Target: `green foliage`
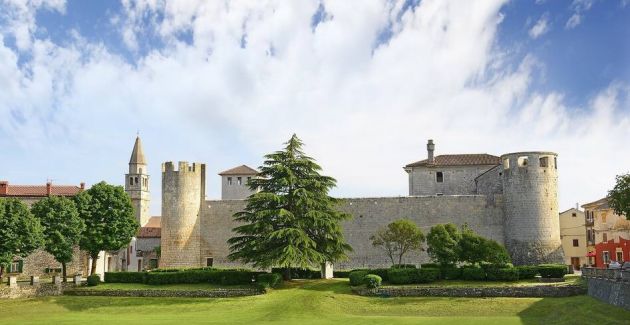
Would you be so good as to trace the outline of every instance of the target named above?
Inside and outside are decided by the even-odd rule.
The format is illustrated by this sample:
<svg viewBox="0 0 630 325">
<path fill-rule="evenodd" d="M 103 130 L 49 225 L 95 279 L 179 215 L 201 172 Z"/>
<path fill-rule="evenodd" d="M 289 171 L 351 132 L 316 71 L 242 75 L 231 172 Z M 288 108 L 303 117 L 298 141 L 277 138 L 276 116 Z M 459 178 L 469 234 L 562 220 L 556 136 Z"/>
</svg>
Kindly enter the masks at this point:
<svg viewBox="0 0 630 325">
<path fill-rule="evenodd" d="M 494 264 L 503 264 L 510 263 L 511 260 L 507 251 L 504 247 L 493 240 L 487 239 L 474 233 L 471 229 L 464 225 L 461 230 L 461 237 L 459 243 L 459 261 L 466 262 L 473 264 L 477 264 L 482 262 L 486 262 Z"/>
<path fill-rule="evenodd" d="M 379 275 L 373 274 L 368 274 L 363 278 L 363 282 L 367 287 L 368 288 L 377 288 L 381 285 L 382 281 L 382 279 Z"/>
<path fill-rule="evenodd" d="M 139 226 L 135 218 L 133 209 L 130 198 L 124 190 L 122 186 L 116 186 L 110 185 L 104 182 L 101 182 L 91 187 L 89 190 L 82 192 L 75 196 L 75 201 L 80 216 L 83 220 L 86 227 L 80 241 L 80 246 L 83 250 L 87 251 L 92 258 L 96 260 L 100 251 L 118 250 L 128 245 L 132 238 L 137 232 Z M 94 273 L 96 264 L 94 262 L 91 273 Z"/>
<path fill-rule="evenodd" d="M 229 238 L 230 252 L 229 259 L 251 264 L 256 267 L 265 268 L 274 266 L 307 268 L 327 261 L 332 262 L 347 258 L 346 252 L 351 251 L 351 247 L 345 242 L 340 223 L 352 216 L 338 211 L 335 206 L 339 201 L 329 196 L 328 191 L 337 185 L 335 179 L 331 177 L 320 175 L 321 168 L 314 159 L 304 154 L 301 140 L 294 134 L 286 144 L 285 149 L 266 155 L 258 177 L 247 182 L 251 189 L 259 191 L 248 197 L 245 210 L 234 214 L 235 220 L 243 224 L 233 229 L 237 236 Z"/>
<path fill-rule="evenodd" d="M 454 224 L 449 223 L 447 224 L 439 224 L 432 227 L 427 235 L 426 239 L 428 248 L 427 251 L 432 260 L 443 265 L 454 265 L 459 259 L 459 243 L 461 235 L 457 228 Z"/>
<path fill-rule="evenodd" d="M 490 268 L 486 270 L 486 277 L 488 281 L 517 281 L 519 278 L 518 268 L 510 267 L 506 268 Z"/>
<path fill-rule="evenodd" d="M 562 264 L 540 264 L 542 265 L 538 265 L 538 271 L 542 278 L 563 278 L 564 276 L 567 272 L 567 266 Z"/>
<path fill-rule="evenodd" d="M 257 275 L 256 282 L 262 285 L 263 287 L 268 288 L 275 288 L 279 286 L 282 282 L 283 281 L 282 276 L 281 274 L 275 273 L 263 273 Z"/>
<path fill-rule="evenodd" d="M 25 257 L 44 244 L 43 237 L 42 228 L 39 220 L 32 215 L 26 204 L 16 199 L 10 199 L 0 198 L 0 265 L 4 269 L 10 265 L 14 257 Z"/>
<path fill-rule="evenodd" d="M 398 264 L 391 266 L 391 268 L 417 268 L 416 265 L 412 264 Z"/>
<path fill-rule="evenodd" d="M 462 275 L 462 269 L 452 265 L 450 266 L 443 266 L 439 268 L 440 272 L 440 278 L 446 280 L 454 280 L 461 279 Z"/>
<path fill-rule="evenodd" d="M 419 266 L 422 268 L 440 268 L 440 265 L 436 263 L 424 263 Z"/>
<path fill-rule="evenodd" d="M 251 284 L 259 272 L 254 272 L 247 270 L 219 270 L 213 269 L 207 270 L 198 269 L 194 270 L 187 270 L 176 272 L 150 272 L 146 273 L 146 278 L 145 283 L 154 285 L 169 284 L 181 284 L 204 283 L 208 283 L 224 285 Z"/>
<path fill-rule="evenodd" d="M 522 266 L 518 266 L 514 267 L 517 269 L 519 279 L 531 279 L 535 278 L 536 275 L 538 275 L 538 266 L 524 265 Z"/>
<path fill-rule="evenodd" d="M 378 247 L 384 250 L 391 261 L 392 265 L 401 264 L 405 254 L 412 251 L 419 251 L 423 250 L 423 244 L 425 240 L 425 236 L 415 223 L 406 219 L 400 219 L 388 224 L 387 227 L 379 230 L 373 235 L 370 238 L 374 247 Z"/>
<path fill-rule="evenodd" d="M 440 271 L 441 270 L 433 268 L 417 269 L 403 268 L 401 269 L 390 269 L 388 275 L 390 283 L 395 284 L 410 284 L 429 283 L 434 281 L 438 279 Z"/>
<path fill-rule="evenodd" d="M 145 278 L 147 273 L 143 272 L 105 272 L 104 277 L 104 281 L 107 283 L 145 283 Z"/>
<path fill-rule="evenodd" d="M 321 272 L 320 270 L 316 270 L 297 268 L 290 268 L 290 278 L 293 279 L 317 279 L 321 278 Z M 272 273 L 278 273 L 283 274 L 284 271 L 285 273 L 286 268 L 272 268 Z"/>
<path fill-rule="evenodd" d="M 608 200 L 611 207 L 617 215 L 625 215 L 626 219 L 630 220 L 630 174 L 623 175 L 616 175 L 616 183 L 613 189 L 608 192 Z"/>
<path fill-rule="evenodd" d="M 356 271 L 351 271 L 349 274 L 349 281 L 351 286 L 358 286 L 362 284 L 363 284 L 363 278 L 368 274 L 368 270 L 354 270 Z"/>
<path fill-rule="evenodd" d="M 378 275 L 384 281 L 388 281 L 388 273 L 389 269 L 385 268 L 381 268 L 377 269 L 370 269 L 368 270 L 368 274 Z"/>
<path fill-rule="evenodd" d="M 470 267 L 466 267 L 462 268 L 462 279 L 472 281 L 482 281 L 486 280 L 486 273 L 483 268 L 476 266 L 468 266 Z"/>
<path fill-rule="evenodd" d="M 336 278 L 348 278 L 351 271 L 333 271 L 333 277 Z"/>
<path fill-rule="evenodd" d="M 63 197 L 52 196 L 43 199 L 35 203 L 31 208 L 33 215 L 39 219 L 43 229 L 44 245 L 44 249 L 53 256 L 56 260 L 62 264 L 64 280 L 66 273 L 66 263 L 70 263 L 73 258 L 73 248 L 78 245 L 85 227 L 84 221 L 80 217 L 75 203 L 70 199 Z"/>
<path fill-rule="evenodd" d="M 94 274 L 87 277 L 87 285 L 90 286 L 97 286 L 100 282 L 100 277 L 98 274 Z"/>
</svg>

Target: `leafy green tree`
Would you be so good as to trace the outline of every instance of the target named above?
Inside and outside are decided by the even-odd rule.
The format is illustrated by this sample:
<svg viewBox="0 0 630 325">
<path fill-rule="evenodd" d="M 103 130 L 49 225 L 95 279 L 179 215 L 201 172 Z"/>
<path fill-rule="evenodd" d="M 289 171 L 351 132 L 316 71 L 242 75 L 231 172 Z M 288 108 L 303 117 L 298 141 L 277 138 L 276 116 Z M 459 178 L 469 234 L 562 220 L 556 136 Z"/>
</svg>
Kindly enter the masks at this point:
<svg viewBox="0 0 630 325">
<path fill-rule="evenodd" d="M 427 251 L 432 260 L 442 265 L 454 265 L 459 259 L 459 242 L 461 238 L 461 234 L 455 225 L 451 223 L 446 224 L 439 224 L 432 227 L 426 237 L 427 244 L 428 248 Z"/>
<path fill-rule="evenodd" d="M 373 246 L 381 248 L 385 251 L 390 259 L 393 266 L 402 264 L 403 257 L 406 253 L 417 250 L 423 250 L 423 244 L 425 240 L 425 236 L 415 223 L 406 219 L 401 219 L 393 222 L 378 231 L 370 237 Z"/>
<path fill-rule="evenodd" d="M 485 253 L 485 261 L 494 264 L 504 264 L 511 263 L 511 258 L 505 247 L 494 240 L 486 239 L 485 248 L 484 255 Z"/>
<path fill-rule="evenodd" d="M 79 243 L 80 247 L 87 252 L 92 259 L 92 266 L 90 272 L 90 276 L 96 273 L 96 263 L 100 251 L 113 251 L 118 250 L 128 245 L 137 232 L 139 227 L 134 215 L 134 211 L 129 196 L 125 192 L 122 186 L 116 186 L 110 185 L 104 182 L 101 182 L 91 187 L 89 190 L 79 193 L 75 198 L 75 202 L 80 216 L 83 220 L 86 227 Z"/>
<path fill-rule="evenodd" d="M 616 214 L 621 215 L 625 215 L 626 219 L 630 220 L 630 174 L 616 176 L 616 184 L 613 189 L 609 191 L 608 196 L 610 206 L 612 207 Z"/>
<path fill-rule="evenodd" d="M 506 264 L 512 262 L 505 247 L 493 240 L 481 236 L 477 234 L 465 225 L 461 228 L 461 238 L 459 242 L 459 250 L 460 254 L 459 259 L 461 262 L 465 262 L 473 264 L 477 264 L 483 262 L 494 264 Z"/>
<path fill-rule="evenodd" d="M 338 201 L 327 194 L 336 184 L 336 180 L 331 177 L 320 175 L 321 167 L 302 151 L 303 142 L 294 134 L 286 144 L 284 150 L 266 155 L 258 177 L 251 179 L 248 184 L 252 190 L 260 190 L 247 198 L 247 207 L 233 216 L 243 224 L 233 229 L 237 235 L 228 240 L 231 252 L 229 259 L 252 264 L 256 267 L 265 268 L 276 266 L 285 268 L 285 278 L 290 279 L 290 267 L 300 267 L 304 268 L 347 258 L 346 252 L 352 249 L 345 241 L 340 223 L 351 216 L 334 209 Z"/>
<path fill-rule="evenodd" d="M 44 241 L 44 249 L 54 257 L 62 266 L 63 281 L 66 282 L 66 265 L 72 261 L 74 247 L 78 245 L 81 235 L 85 228 L 85 224 L 80 217 L 75 203 L 70 199 L 63 197 L 52 196 L 43 199 L 37 202 L 32 206 L 31 211 L 35 217 L 39 219 L 43 229 Z"/>
<path fill-rule="evenodd" d="M 19 200 L 15 199 L 8 199 L 0 198 L 0 267 L 0 277 L 16 256 L 25 257 L 38 248 L 42 246 L 43 242 L 42 228 L 38 219 L 31 214 L 27 205 Z"/>
</svg>

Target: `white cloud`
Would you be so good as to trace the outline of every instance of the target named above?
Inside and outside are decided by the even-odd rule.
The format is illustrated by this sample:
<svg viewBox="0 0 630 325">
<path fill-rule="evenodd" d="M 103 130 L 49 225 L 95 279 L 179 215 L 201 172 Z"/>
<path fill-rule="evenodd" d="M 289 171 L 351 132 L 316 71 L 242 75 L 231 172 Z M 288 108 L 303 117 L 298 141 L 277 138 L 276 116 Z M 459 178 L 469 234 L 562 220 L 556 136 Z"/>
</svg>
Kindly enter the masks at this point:
<svg viewBox="0 0 630 325">
<path fill-rule="evenodd" d="M 565 27 L 567 29 L 572 29 L 576 27 L 580 24 L 582 20 L 582 16 L 580 14 L 576 13 L 574 13 L 569 19 L 566 24 Z"/>
<path fill-rule="evenodd" d="M 572 29 L 578 26 L 582 22 L 584 17 L 584 13 L 590 10 L 596 0 L 574 0 L 569 8 L 574 12 L 571 16 L 567 21 L 565 25 L 565 29 Z"/>
<path fill-rule="evenodd" d="M 335 194 L 343 196 L 405 195 L 407 188 L 403 164 L 425 158 L 425 140 L 435 138 L 438 154 L 484 152 L 495 154 L 525 150 L 551 150 L 559 152 L 561 168 L 560 191 L 562 206 L 597 199 L 610 187 L 615 174 L 626 171 L 630 153 L 622 149 L 630 140 L 626 84 L 614 84 L 598 93 L 586 107 L 568 107 L 562 93 L 532 91 L 533 74 L 542 64 L 530 55 L 513 69 L 496 43 L 496 31 L 502 18 L 499 11 L 505 1 L 422 1 L 418 7 L 396 19 L 402 4 L 372 0 L 358 7 L 346 2 L 324 3 L 331 18 L 312 30 L 310 23 L 318 3 L 300 4 L 293 2 L 183 2 L 139 1 L 122 6 L 127 10 L 117 17 L 122 35 L 129 32 L 130 48 L 141 45 L 148 33 L 161 38 L 167 46 L 149 52 L 132 65 L 100 45 L 79 38 L 71 45 L 65 46 L 32 36 L 32 62 L 18 67 L 16 53 L 0 43 L 0 87 L 8 90 L 0 93 L 0 145 L 15 153 L 0 162 L 0 168 L 15 182 L 41 182 L 50 175 L 61 182 L 98 181 L 121 183 L 136 130 L 141 130 L 152 173 L 153 212 L 159 211 L 159 162 L 170 160 L 196 160 L 208 163 L 208 194 L 217 198 L 220 189 L 213 173 L 244 163 L 256 166 L 264 153 L 277 149 L 295 132 L 306 142 L 306 148 L 340 184 Z M 393 38 L 374 49 L 377 35 L 391 24 Z M 192 45 L 178 39 L 183 31 L 192 32 Z M 247 47 L 241 48 L 242 35 L 247 35 Z M 152 19 L 161 12 L 165 20 Z"/>
<path fill-rule="evenodd" d="M 532 39 L 536 39 L 543 35 L 549 31 L 550 27 L 547 14 L 543 14 L 540 18 L 530 29 L 529 31 L 529 35 Z"/>
</svg>

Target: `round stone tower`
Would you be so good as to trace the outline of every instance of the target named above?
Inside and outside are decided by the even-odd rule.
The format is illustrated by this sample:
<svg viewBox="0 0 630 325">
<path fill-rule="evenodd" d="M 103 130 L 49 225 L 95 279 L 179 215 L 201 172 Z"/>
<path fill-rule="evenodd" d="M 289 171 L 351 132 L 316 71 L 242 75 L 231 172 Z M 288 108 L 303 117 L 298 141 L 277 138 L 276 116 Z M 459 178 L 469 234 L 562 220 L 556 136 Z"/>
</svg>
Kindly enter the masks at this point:
<svg viewBox="0 0 630 325">
<path fill-rule="evenodd" d="M 557 154 L 552 152 L 520 152 L 502 155 L 503 169 L 502 178 L 505 216 L 504 233 L 505 244 L 515 265 L 550 263 L 564 263 L 561 245 L 559 220 L 557 182 L 558 178 L 557 161 Z"/>
<path fill-rule="evenodd" d="M 176 171 L 172 162 L 167 162 L 162 165 L 162 203 L 161 232 L 161 250 L 160 267 L 202 267 L 200 252 L 200 224 L 199 215 L 202 203 L 205 199 L 205 164 L 180 162 Z"/>
</svg>

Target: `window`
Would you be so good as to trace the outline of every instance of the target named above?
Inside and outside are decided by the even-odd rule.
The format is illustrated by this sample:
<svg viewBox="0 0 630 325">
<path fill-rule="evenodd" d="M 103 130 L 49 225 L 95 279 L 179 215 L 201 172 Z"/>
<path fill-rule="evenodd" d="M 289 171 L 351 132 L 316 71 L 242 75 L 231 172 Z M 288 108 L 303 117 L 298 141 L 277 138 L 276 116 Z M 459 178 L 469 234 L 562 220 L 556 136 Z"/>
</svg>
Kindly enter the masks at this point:
<svg viewBox="0 0 630 325">
<path fill-rule="evenodd" d="M 241 177 L 237 177 L 237 185 L 240 185 L 238 186 L 242 185 L 242 178 Z"/>
<path fill-rule="evenodd" d="M 232 177 L 228 177 L 227 180 L 228 185 L 232 185 Z"/>
<path fill-rule="evenodd" d="M 619 251 L 617 251 L 616 254 L 617 262 L 623 262 L 623 252 Z"/>
<path fill-rule="evenodd" d="M 444 180 L 443 172 L 437 172 L 436 175 L 436 180 L 438 183 L 442 183 Z"/>
<path fill-rule="evenodd" d="M 547 157 L 540 157 L 539 160 L 540 167 L 548 167 L 548 162 L 549 158 Z"/>
<path fill-rule="evenodd" d="M 247 177 L 247 178 L 248 183 L 251 179 L 251 177 Z"/>
<path fill-rule="evenodd" d="M 607 221 L 607 216 L 606 214 L 602 214 L 602 223 L 606 223 Z"/>
<path fill-rule="evenodd" d="M 133 185 L 133 177 L 130 177 L 129 181 L 129 185 Z"/>
<path fill-rule="evenodd" d="M 23 271 L 23 261 L 21 260 L 19 261 L 13 261 L 11 264 L 9 268 L 9 272 L 7 273 L 22 273 Z"/>
<path fill-rule="evenodd" d="M 607 234 L 608 233 L 603 233 L 602 236 L 602 240 L 603 242 L 607 242 L 608 241 Z"/>
<path fill-rule="evenodd" d="M 503 166 L 504 170 L 507 169 L 511 168 L 510 167 L 510 163 L 509 158 L 507 158 L 503 160 Z"/>
<path fill-rule="evenodd" d="M 573 247 L 579 247 L 579 240 L 577 239 L 573 239 Z"/>
<path fill-rule="evenodd" d="M 577 217 L 577 213 L 572 213 L 572 217 Z"/>
<path fill-rule="evenodd" d="M 139 184 L 138 177 L 135 177 L 134 182 L 137 186 L 138 182 Z"/>
<path fill-rule="evenodd" d="M 554 157 L 554 167 L 556 170 L 558 166 L 557 165 L 557 157 Z"/>
<path fill-rule="evenodd" d="M 522 156 L 518 158 L 518 166 L 521 167 L 527 167 L 528 163 L 528 157 L 526 156 Z"/>
<path fill-rule="evenodd" d="M 207 257 L 206 260 L 206 266 L 208 267 L 212 267 L 213 265 L 213 258 L 211 257 Z"/>
<path fill-rule="evenodd" d="M 607 251 L 605 251 L 601 254 L 603 254 L 603 260 L 604 264 L 608 264 L 610 263 L 610 259 L 609 252 Z"/>
<path fill-rule="evenodd" d="M 154 269 L 158 267 L 158 260 L 155 258 L 149 260 L 149 267 L 150 269 Z"/>
</svg>

